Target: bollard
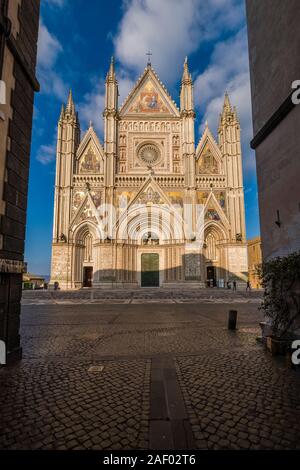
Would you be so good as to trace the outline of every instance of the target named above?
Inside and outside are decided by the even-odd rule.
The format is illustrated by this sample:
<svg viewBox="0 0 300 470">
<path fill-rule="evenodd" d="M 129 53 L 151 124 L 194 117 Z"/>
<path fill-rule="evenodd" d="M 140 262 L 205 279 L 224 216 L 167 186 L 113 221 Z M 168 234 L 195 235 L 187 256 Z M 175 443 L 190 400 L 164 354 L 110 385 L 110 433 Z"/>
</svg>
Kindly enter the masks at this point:
<svg viewBox="0 0 300 470">
<path fill-rule="evenodd" d="M 234 330 L 236 329 L 237 315 L 237 311 L 235 310 L 229 310 L 228 321 L 228 329 L 230 330 Z"/>
</svg>

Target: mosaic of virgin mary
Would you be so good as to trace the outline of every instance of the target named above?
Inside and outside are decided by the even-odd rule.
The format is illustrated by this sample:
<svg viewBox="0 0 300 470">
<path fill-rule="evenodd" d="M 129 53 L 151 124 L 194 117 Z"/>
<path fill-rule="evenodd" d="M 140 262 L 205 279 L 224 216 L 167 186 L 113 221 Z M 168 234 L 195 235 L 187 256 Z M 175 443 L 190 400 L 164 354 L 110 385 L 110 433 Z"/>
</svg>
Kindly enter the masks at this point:
<svg viewBox="0 0 300 470">
<path fill-rule="evenodd" d="M 130 109 L 130 112 L 144 112 L 168 113 L 169 111 L 167 107 L 166 107 L 158 93 L 151 84 L 148 83 L 140 93 L 138 97 L 135 101 L 133 105 Z"/>
</svg>

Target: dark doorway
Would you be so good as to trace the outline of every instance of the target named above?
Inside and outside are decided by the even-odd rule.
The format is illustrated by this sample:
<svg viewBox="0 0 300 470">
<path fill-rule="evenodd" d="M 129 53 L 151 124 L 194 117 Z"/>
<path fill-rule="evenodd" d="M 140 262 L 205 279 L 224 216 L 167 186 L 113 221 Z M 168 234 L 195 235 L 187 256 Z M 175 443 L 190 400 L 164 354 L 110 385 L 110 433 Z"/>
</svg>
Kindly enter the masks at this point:
<svg viewBox="0 0 300 470">
<path fill-rule="evenodd" d="M 84 267 L 83 276 L 83 287 L 92 287 L 93 273 L 93 267 L 87 266 L 89 267 Z"/>
<path fill-rule="evenodd" d="M 141 287 L 159 287 L 159 255 L 156 253 L 146 253 L 141 255 Z"/>
<path fill-rule="evenodd" d="M 208 266 L 207 269 L 207 286 L 210 287 L 215 287 L 217 283 L 216 282 L 216 268 L 213 266 Z"/>
</svg>

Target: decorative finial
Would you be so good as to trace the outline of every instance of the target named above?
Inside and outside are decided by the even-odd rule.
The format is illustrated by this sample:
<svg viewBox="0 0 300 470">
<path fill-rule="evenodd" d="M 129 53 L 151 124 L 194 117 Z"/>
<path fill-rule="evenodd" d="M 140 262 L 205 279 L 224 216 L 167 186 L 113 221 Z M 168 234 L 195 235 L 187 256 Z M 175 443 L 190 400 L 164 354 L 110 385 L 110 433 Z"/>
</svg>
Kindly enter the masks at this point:
<svg viewBox="0 0 300 470">
<path fill-rule="evenodd" d="M 107 75 L 107 80 L 114 80 L 115 76 L 115 63 L 114 56 L 111 56 L 111 60 L 109 68 Z"/>
<path fill-rule="evenodd" d="M 188 57 L 186 56 L 184 61 L 183 70 L 182 83 L 187 84 L 193 83 L 192 82 L 192 80 L 190 72 L 189 74 L 188 61 Z"/>
<path fill-rule="evenodd" d="M 75 108 L 72 94 L 72 90 L 70 89 L 68 98 L 66 108 L 66 113 L 73 114 L 75 113 Z"/>
<path fill-rule="evenodd" d="M 93 123 L 91 119 L 89 122 L 89 127 L 92 128 L 93 127 Z"/>
<path fill-rule="evenodd" d="M 150 58 L 152 55 L 152 54 L 149 50 L 146 54 L 148 57 L 147 66 L 151 66 L 151 62 Z"/>
<path fill-rule="evenodd" d="M 63 103 L 61 107 L 60 118 L 58 119 L 62 120 L 64 116 L 65 108 L 64 110 L 64 105 Z"/>
<path fill-rule="evenodd" d="M 229 111 L 231 111 L 231 105 L 229 97 L 227 90 L 225 92 L 224 102 L 223 109 L 225 109 Z"/>
</svg>

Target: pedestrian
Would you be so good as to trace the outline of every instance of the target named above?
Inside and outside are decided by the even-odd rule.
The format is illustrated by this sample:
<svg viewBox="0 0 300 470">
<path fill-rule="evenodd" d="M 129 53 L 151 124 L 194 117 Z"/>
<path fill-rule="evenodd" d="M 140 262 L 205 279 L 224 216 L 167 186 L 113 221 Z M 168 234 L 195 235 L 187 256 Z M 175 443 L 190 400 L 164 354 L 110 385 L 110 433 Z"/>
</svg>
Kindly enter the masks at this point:
<svg viewBox="0 0 300 470">
<path fill-rule="evenodd" d="M 247 282 L 246 291 L 251 291 L 251 285 L 249 279 Z"/>
<path fill-rule="evenodd" d="M 236 291 L 236 289 L 237 285 L 235 279 L 233 282 L 233 290 Z"/>
<path fill-rule="evenodd" d="M 227 289 L 231 289 L 231 285 L 230 281 L 227 281 Z"/>
</svg>

